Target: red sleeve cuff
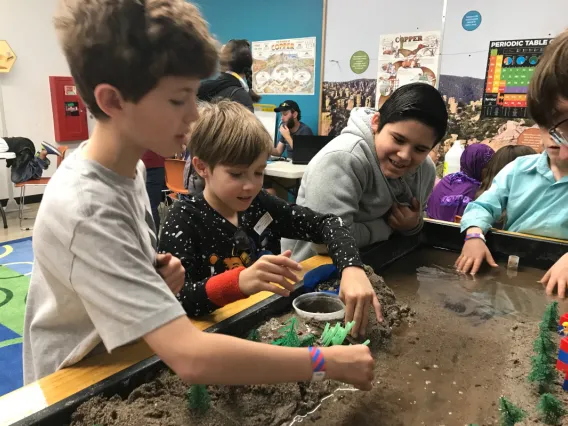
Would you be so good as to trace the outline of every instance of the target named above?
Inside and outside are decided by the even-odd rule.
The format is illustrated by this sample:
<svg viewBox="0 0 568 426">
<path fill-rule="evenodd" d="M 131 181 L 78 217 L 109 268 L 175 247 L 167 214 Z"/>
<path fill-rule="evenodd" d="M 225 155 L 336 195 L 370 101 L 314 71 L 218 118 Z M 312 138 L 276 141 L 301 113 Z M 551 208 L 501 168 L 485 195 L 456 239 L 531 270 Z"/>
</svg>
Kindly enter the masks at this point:
<svg viewBox="0 0 568 426">
<path fill-rule="evenodd" d="M 239 267 L 211 277 L 207 282 L 205 287 L 208 298 L 214 304 L 221 307 L 238 300 L 248 297 L 242 293 L 239 286 L 239 274 L 246 268 L 242 267 Z"/>
</svg>

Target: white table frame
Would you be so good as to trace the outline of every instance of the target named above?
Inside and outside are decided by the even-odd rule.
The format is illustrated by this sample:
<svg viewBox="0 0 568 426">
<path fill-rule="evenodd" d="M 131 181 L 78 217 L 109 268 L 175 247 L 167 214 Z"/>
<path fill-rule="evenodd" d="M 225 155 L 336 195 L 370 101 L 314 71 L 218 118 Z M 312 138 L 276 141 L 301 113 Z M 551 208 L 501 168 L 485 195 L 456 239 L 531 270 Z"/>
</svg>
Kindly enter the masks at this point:
<svg viewBox="0 0 568 426">
<path fill-rule="evenodd" d="M 275 178 L 286 179 L 295 181 L 294 186 L 290 188 L 280 183 L 275 179 L 270 179 L 273 183 L 285 189 L 296 198 L 298 193 L 303 176 L 307 168 L 307 165 L 294 164 L 290 161 L 275 161 L 268 164 L 265 170 L 265 176 Z"/>
</svg>

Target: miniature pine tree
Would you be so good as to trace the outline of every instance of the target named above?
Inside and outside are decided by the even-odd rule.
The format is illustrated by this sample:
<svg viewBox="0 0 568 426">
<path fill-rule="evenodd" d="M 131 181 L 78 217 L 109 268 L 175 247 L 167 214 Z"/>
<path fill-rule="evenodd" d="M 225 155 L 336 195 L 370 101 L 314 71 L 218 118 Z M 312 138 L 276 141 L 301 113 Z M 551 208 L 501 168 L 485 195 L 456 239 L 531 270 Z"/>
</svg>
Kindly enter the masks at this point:
<svg viewBox="0 0 568 426">
<path fill-rule="evenodd" d="M 517 423 L 522 421 L 526 417 L 527 413 L 523 410 L 516 406 L 505 398 L 506 397 L 501 397 L 499 401 L 499 409 L 501 413 L 500 418 L 500 426 L 513 426 Z"/>
<path fill-rule="evenodd" d="M 301 343 L 296 330 L 297 325 L 297 321 L 295 317 L 292 317 L 280 331 L 281 337 L 273 342 L 274 345 L 290 347 L 300 347 Z"/>
<path fill-rule="evenodd" d="M 543 393 L 553 381 L 556 374 L 554 368 L 550 363 L 548 358 L 544 354 L 541 354 L 531 357 L 531 363 L 532 367 L 528 377 L 528 381 L 537 383 L 539 387 L 539 393 Z"/>
<path fill-rule="evenodd" d="M 541 418 L 545 424 L 550 425 L 557 425 L 561 417 L 562 417 L 567 413 L 563 406 L 562 402 L 549 393 L 544 393 L 541 397 L 538 404 L 538 409 L 541 415 Z"/>
<path fill-rule="evenodd" d="M 312 334 L 309 334 L 305 336 L 300 340 L 300 346 L 303 347 L 313 346 L 315 343 L 317 339 L 317 337 L 316 336 Z"/>
<path fill-rule="evenodd" d="M 547 305 L 542 320 L 542 325 L 551 331 L 557 331 L 558 323 L 559 319 L 558 306 L 558 302 L 555 301 Z"/>
<path fill-rule="evenodd" d="M 187 392 L 186 397 L 188 405 L 191 411 L 202 414 L 206 412 L 210 407 L 210 396 L 205 385 L 192 385 Z"/>
<path fill-rule="evenodd" d="M 551 364 L 555 363 L 556 357 L 556 347 L 553 340 L 550 336 L 550 333 L 546 330 L 540 330 L 538 335 L 533 344 L 533 348 L 536 355 L 541 355 L 545 357 Z"/>
<path fill-rule="evenodd" d="M 260 342 L 261 341 L 260 332 L 257 330 L 259 329 L 254 329 L 248 334 L 247 339 L 248 340 L 256 342 Z"/>
</svg>

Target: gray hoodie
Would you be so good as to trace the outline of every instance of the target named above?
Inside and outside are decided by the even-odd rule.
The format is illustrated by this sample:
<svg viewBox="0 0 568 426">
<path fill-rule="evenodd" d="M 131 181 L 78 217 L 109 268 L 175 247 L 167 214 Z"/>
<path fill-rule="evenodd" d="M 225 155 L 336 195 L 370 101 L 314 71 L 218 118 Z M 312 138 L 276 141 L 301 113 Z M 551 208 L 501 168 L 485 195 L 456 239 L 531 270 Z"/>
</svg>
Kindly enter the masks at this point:
<svg viewBox="0 0 568 426">
<path fill-rule="evenodd" d="M 401 203 L 410 203 L 413 197 L 419 200 L 422 212 L 433 188 L 435 179 L 435 166 L 429 157 L 413 172 L 399 179 L 388 179 L 382 174 L 375 148 L 371 120 L 376 111 L 369 108 L 355 108 L 351 113 L 347 126 L 340 135 L 331 141 L 311 160 L 303 177 L 296 203 L 321 213 L 332 213 L 340 217 L 350 229 L 359 247 L 363 247 L 389 238 L 393 231 L 386 221 L 395 200 Z M 317 254 L 325 254 L 325 248 L 308 242 L 282 239 L 282 250 L 292 249 L 294 260 L 301 261 Z M 413 235 L 421 230 L 423 223 L 421 219 L 417 227 L 404 234 Z"/>
</svg>

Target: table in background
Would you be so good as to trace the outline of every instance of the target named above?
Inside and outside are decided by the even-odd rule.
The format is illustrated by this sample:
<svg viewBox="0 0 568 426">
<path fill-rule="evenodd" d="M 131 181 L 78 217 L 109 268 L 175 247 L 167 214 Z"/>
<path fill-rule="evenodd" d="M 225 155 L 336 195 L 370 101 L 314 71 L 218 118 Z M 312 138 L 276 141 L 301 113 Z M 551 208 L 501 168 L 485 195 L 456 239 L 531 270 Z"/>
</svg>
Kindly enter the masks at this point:
<svg viewBox="0 0 568 426">
<path fill-rule="evenodd" d="M 15 203 L 13 195 L 13 187 L 11 179 L 11 170 L 6 169 L 7 180 L 8 194 L 8 200 L 7 207 L 9 206 L 11 199 Z M 16 158 L 16 154 L 12 152 L 4 152 L 0 154 L 0 159 L 8 160 Z M 4 228 L 5 230 L 8 226 L 7 223 L 6 215 L 4 207 L 0 205 L 0 213 L 2 217 Z"/>
<path fill-rule="evenodd" d="M 282 189 L 286 191 L 286 194 L 291 194 L 295 198 L 297 197 L 302 178 L 308 165 L 293 164 L 291 161 L 272 161 L 267 164 L 265 171 L 265 177 L 269 177 L 269 180 L 276 185 L 277 189 Z M 292 185 L 288 184 L 292 180 Z"/>
</svg>

